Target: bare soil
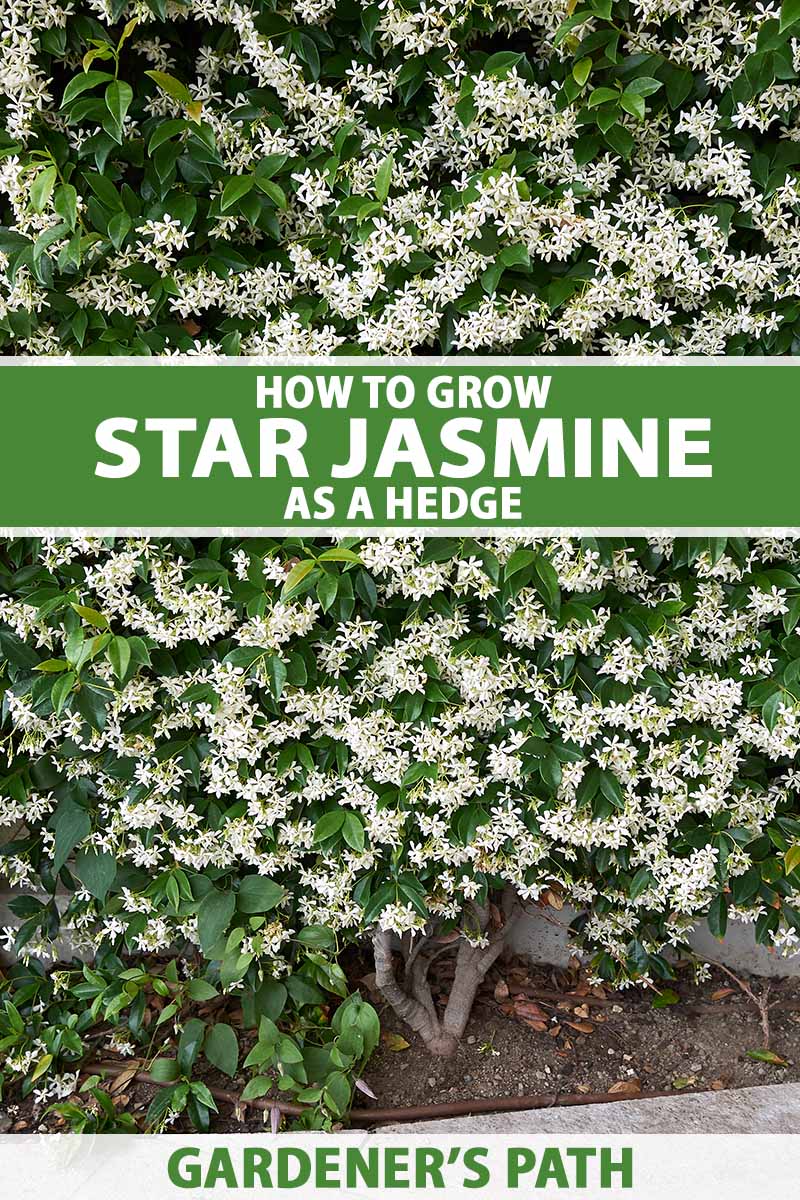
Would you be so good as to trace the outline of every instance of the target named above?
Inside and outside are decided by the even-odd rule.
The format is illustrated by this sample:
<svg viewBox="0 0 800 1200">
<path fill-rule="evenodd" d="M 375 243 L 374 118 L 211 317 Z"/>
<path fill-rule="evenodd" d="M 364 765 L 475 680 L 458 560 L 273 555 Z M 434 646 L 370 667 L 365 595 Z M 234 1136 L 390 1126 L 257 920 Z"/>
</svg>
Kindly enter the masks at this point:
<svg viewBox="0 0 800 1200">
<path fill-rule="evenodd" d="M 621 992 L 589 988 L 575 974 L 516 966 L 492 973 L 499 999 L 487 988 L 480 996 L 460 1048 L 452 1059 L 431 1059 L 416 1036 L 403 1029 L 388 1010 L 381 1011 L 384 1038 L 365 1075 L 381 1107 L 447 1103 L 479 1097 L 531 1096 L 581 1093 L 629 1092 L 632 1098 L 641 1092 L 742 1087 L 800 1079 L 800 981 L 773 981 L 766 1002 L 779 1002 L 769 1013 L 769 1049 L 780 1062 L 761 1062 L 748 1054 L 766 1048 L 759 1009 L 731 978 L 714 969 L 710 981 L 697 985 L 687 971 L 670 988 L 680 999 L 664 1007 L 653 1007 L 654 993 L 631 989 Z M 744 979 L 758 1000 L 764 996 L 766 981 Z"/>
<path fill-rule="evenodd" d="M 621 1092 L 633 1098 L 642 1093 L 733 1088 L 800 1080 L 800 980 L 735 979 L 714 968 L 710 980 L 697 984 L 686 969 L 660 999 L 655 992 L 632 989 L 620 992 L 589 986 L 576 963 L 568 970 L 530 967 L 519 961 L 496 964 L 479 996 L 461 1046 L 452 1059 L 431 1058 L 419 1038 L 402 1025 L 373 991 L 374 981 L 366 963 L 356 960 L 350 964 L 352 981 L 379 1008 L 383 1031 L 381 1044 L 364 1075 L 377 1100 L 358 1094 L 357 1108 L 412 1107 L 484 1098 Z M 11 1096 L 0 1105 L 0 1132 L 63 1132 L 63 1121 Z M 157 1088 L 130 1080 L 120 1089 L 113 1088 L 116 1104 L 141 1123 Z M 248 1108 L 238 1117 L 232 1105 L 221 1103 L 213 1133 L 264 1130 L 264 1113 Z M 211 1086 L 237 1093 L 246 1079 L 231 1080 L 210 1069 L 198 1074 Z M 446 961 L 434 982 L 435 996 L 444 1003 L 449 983 Z M 768 1005 L 767 1035 L 762 1016 Z M 188 1127 L 176 1123 L 174 1133 Z"/>
</svg>

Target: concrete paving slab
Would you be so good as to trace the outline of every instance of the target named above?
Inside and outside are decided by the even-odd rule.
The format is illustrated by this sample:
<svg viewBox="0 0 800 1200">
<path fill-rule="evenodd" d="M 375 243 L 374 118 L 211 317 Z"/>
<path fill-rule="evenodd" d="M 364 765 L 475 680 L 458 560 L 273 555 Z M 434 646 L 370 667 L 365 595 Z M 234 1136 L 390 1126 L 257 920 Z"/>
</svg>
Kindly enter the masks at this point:
<svg viewBox="0 0 800 1200">
<path fill-rule="evenodd" d="M 490 1114 L 461 1118 L 392 1125 L 381 1128 L 380 1133 L 431 1135 L 540 1135 L 579 1135 L 676 1134 L 800 1134 L 800 1082 L 645 1100 Z"/>
</svg>

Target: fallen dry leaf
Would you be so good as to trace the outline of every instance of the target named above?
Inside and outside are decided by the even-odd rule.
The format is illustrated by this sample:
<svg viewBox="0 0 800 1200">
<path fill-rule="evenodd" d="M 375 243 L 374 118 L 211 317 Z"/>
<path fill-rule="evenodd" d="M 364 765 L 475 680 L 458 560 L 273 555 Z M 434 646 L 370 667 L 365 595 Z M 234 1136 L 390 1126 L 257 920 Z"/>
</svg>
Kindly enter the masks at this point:
<svg viewBox="0 0 800 1200">
<path fill-rule="evenodd" d="M 725 1090 L 726 1085 L 724 1081 L 720 1079 L 715 1079 L 710 1084 L 710 1090 L 716 1091 Z"/>
<path fill-rule="evenodd" d="M 724 987 L 715 991 L 710 998 L 712 1002 L 717 1002 L 735 993 L 735 989 Z"/>
<path fill-rule="evenodd" d="M 589 1017 L 590 1013 L 589 1006 L 585 1004 L 574 1007 L 574 1014 L 580 1018 L 585 1019 Z"/>
<path fill-rule="evenodd" d="M 592 1091 L 589 1085 L 582 1083 L 576 1084 L 576 1091 L 581 1094 L 588 1094 Z"/>
<path fill-rule="evenodd" d="M 624 1094 L 635 1095 L 641 1093 L 641 1084 L 639 1078 L 632 1078 L 615 1082 L 608 1090 L 608 1094 Z"/>
<path fill-rule="evenodd" d="M 547 1022 L 547 1015 L 537 1003 L 527 999 L 522 996 L 518 996 L 515 1000 L 514 1005 L 514 1013 L 522 1019 L 534 1019 Z"/>
<path fill-rule="evenodd" d="M 140 1068 L 138 1061 L 129 1066 L 110 1084 L 108 1089 L 110 1094 L 117 1094 L 123 1092 L 133 1080 Z"/>
<path fill-rule="evenodd" d="M 523 1023 L 538 1033 L 542 1033 L 549 1032 L 549 1027 L 548 1023 L 535 1019 L 525 1018 L 521 1018 Z"/>
<path fill-rule="evenodd" d="M 410 1048 L 410 1045 L 400 1034 L 389 1032 L 384 1032 L 381 1036 L 381 1040 L 387 1049 L 393 1052 L 397 1052 L 404 1051 Z"/>
<path fill-rule="evenodd" d="M 507 1000 L 509 997 L 509 987 L 505 980 L 500 979 L 495 986 L 494 993 L 495 999 L 499 1002 Z"/>
<path fill-rule="evenodd" d="M 587 1035 L 592 1034 L 595 1030 L 594 1025 L 588 1022 L 582 1021 L 575 1022 L 569 1021 L 564 1022 L 571 1028 L 579 1032 Z"/>
</svg>

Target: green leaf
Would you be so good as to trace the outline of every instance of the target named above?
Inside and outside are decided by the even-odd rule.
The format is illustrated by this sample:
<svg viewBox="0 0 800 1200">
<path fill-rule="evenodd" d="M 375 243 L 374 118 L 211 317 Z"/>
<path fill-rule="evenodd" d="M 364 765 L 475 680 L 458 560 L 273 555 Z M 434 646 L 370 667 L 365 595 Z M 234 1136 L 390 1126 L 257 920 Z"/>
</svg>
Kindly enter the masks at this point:
<svg viewBox="0 0 800 1200">
<path fill-rule="evenodd" d="M 85 92 L 113 80 L 113 75 L 107 72 L 90 70 L 75 77 L 67 84 L 63 96 L 61 106 L 62 108 L 67 106 Z"/>
<path fill-rule="evenodd" d="M 560 607 L 560 587 L 556 570 L 548 559 L 541 555 L 536 555 L 534 562 L 535 581 L 537 588 L 550 608 L 558 611 Z"/>
<path fill-rule="evenodd" d="M 363 852 L 365 845 L 365 835 L 364 826 L 359 816 L 353 812 L 348 812 L 345 817 L 342 827 L 342 836 L 347 845 L 359 853 Z"/>
<path fill-rule="evenodd" d="M 635 874 L 631 882 L 629 893 L 631 901 L 635 901 L 638 897 L 655 883 L 653 875 L 646 867 L 642 867 Z"/>
<path fill-rule="evenodd" d="M 72 604 L 72 608 L 81 618 L 85 622 L 103 630 L 109 627 L 108 619 L 95 609 L 76 604 Z"/>
<path fill-rule="evenodd" d="M 525 548 L 521 548 L 514 551 L 509 558 L 506 564 L 505 570 L 506 578 L 509 578 L 532 564 L 535 560 L 537 556 L 535 551 Z"/>
<path fill-rule="evenodd" d="M 297 935 L 297 940 L 302 944 L 316 950 L 331 950 L 335 948 L 336 940 L 332 931 L 328 927 L 317 925 L 310 925 L 300 930 Z"/>
<path fill-rule="evenodd" d="M 78 198 L 76 189 L 71 184 L 64 184 L 57 188 L 54 197 L 54 207 L 56 212 L 72 231 L 74 230 L 77 222 L 77 206 Z"/>
<path fill-rule="evenodd" d="M 96 61 L 108 61 L 114 59 L 114 49 L 107 43 L 96 46 L 85 54 L 82 60 L 83 71 L 88 73 L 92 63 Z"/>
<path fill-rule="evenodd" d="M 242 879 L 238 894 L 238 908 L 243 913 L 262 913 L 272 910 L 280 904 L 286 895 L 286 891 L 282 886 L 263 876 L 257 875 L 250 875 Z"/>
<path fill-rule="evenodd" d="M 51 701 L 56 714 L 60 715 L 77 681 L 77 677 L 75 671 L 70 671 L 58 677 L 51 690 Z"/>
<path fill-rule="evenodd" d="M 77 693 L 74 704 L 79 713 L 92 729 L 101 732 L 105 729 L 107 722 L 107 710 L 109 698 L 105 692 L 85 682 Z"/>
<path fill-rule="evenodd" d="M 287 996 L 287 989 L 278 979 L 266 978 L 256 990 L 253 996 L 253 1007 L 256 1018 L 265 1017 L 274 1021 L 278 1019 L 285 1007 Z"/>
<path fill-rule="evenodd" d="M 241 1100 L 245 1101 L 260 1098 L 270 1091 L 273 1082 L 269 1077 L 263 1076 L 255 1076 L 246 1085 L 241 1094 Z"/>
<path fill-rule="evenodd" d="M 119 51 L 127 40 L 130 38 L 139 22 L 138 17 L 134 17 L 128 21 L 124 27 L 117 45 L 117 50 Z"/>
<path fill-rule="evenodd" d="M 125 638 L 117 636 L 113 638 L 107 649 L 106 653 L 108 660 L 115 672 L 117 679 L 121 682 L 127 671 L 131 657 L 131 651 L 129 643 Z"/>
<path fill-rule="evenodd" d="M 572 75 L 575 80 L 581 87 L 585 85 L 588 80 L 592 70 L 593 65 L 593 61 L 591 57 L 585 57 L 575 64 L 572 69 Z"/>
<path fill-rule="evenodd" d="M 231 208 L 247 195 L 254 188 L 256 180 L 251 174 L 247 176 L 234 176 L 228 179 L 224 187 L 220 203 L 220 207 L 223 212 Z"/>
<path fill-rule="evenodd" d="M 620 98 L 620 106 L 627 112 L 640 120 L 644 120 L 646 112 L 645 99 L 641 96 L 625 91 Z"/>
<path fill-rule="evenodd" d="M 375 176 L 374 185 L 374 190 L 378 200 L 383 204 L 388 197 L 391 185 L 394 162 L 394 158 L 393 154 L 389 154 L 381 163 L 378 168 Z"/>
<path fill-rule="evenodd" d="M 658 80 L 649 76 L 638 76 L 631 81 L 625 88 L 625 94 L 646 97 L 653 94 L 663 87 L 662 83 Z"/>
<path fill-rule="evenodd" d="M 192 104 L 192 96 L 185 84 L 170 74 L 155 70 L 149 70 L 144 73 L 151 79 L 162 92 L 184 105 Z"/>
<path fill-rule="evenodd" d="M 187 1096 L 179 1091 L 182 1087 L 186 1089 L 186 1084 L 176 1084 L 169 1088 L 160 1089 L 150 1104 L 145 1119 L 145 1124 L 148 1129 L 157 1129 L 159 1125 L 170 1112 L 181 1111 L 185 1108 Z"/>
<path fill-rule="evenodd" d="M 271 694 L 275 700 L 280 699 L 287 679 L 287 667 L 281 658 L 276 655 L 270 655 L 265 660 L 265 668 L 269 682 Z"/>
<path fill-rule="evenodd" d="M 58 176 L 58 172 L 56 166 L 50 166 L 39 172 L 30 186 L 30 202 L 34 213 L 42 213 L 47 206 L 53 193 Z"/>
<path fill-rule="evenodd" d="M 316 822 L 314 836 L 315 844 L 319 844 L 337 835 L 340 831 L 344 823 L 346 814 L 344 810 L 340 809 L 332 812 L 326 813 Z"/>
<path fill-rule="evenodd" d="M 593 108 L 608 103 L 617 103 L 620 99 L 620 91 L 606 87 L 598 87 L 593 90 L 589 96 L 588 103 L 588 107 Z"/>
<path fill-rule="evenodd" d="M 710 930 L 713 936 L 720 940 L 724 937 L 727 928 L 728 914 L 728 905 L 726 896 L 720 892 L 711 903 L 707 917 L 707 922 Z"/>
<path fill-rule="evenodd" d="M 327 612 L 331 607 L 335 601 L 338 589 L 338 580 L 336 575 L 328 574 L 323 574 L 318 582 L 316 590 L 318 599 L 322 608 L 323 612 Z"/>
<path fill-rule="evenodd" d="M 201 1002 L 214 998 L 219 994 L 217 990 L 214 986 L 204 979 L 195 978 L 189 981 L 187 988 L 187 994 L 193 1000 Z"/>
<path fill-rule="evenodd" d="M 58 874 L 74 847 L 87 838 L 91 830 L 91 823 L 88 813 L 68 796 L 61 800 L 50 824 L 55 834 L 53 853 L 53 875 Z"/>
<path fill-rule="evenodd" d="M 301 561 L 294 565 L 287 576 L 283 586 L 281 595 L 283 599 L 290 597 L 293 592 L 304 582 L 316 565 L 314 559 L 307 559 Z"/>
<path fill-rule="evenodd" d="M 402 788 L 409 788 L 418 782 L 424 779 L 436 778 L 438 774 L 438 765 L 425 762 L 415 762 L 410 765 L 405 772 L 400 783 Z"/>
<path fill-rule="evenodd" d="M 762 712 L 762 718 L 767 729 L 771 732 L 774 730 L 780 714 L 779 711 L 786 701 L 786 697 L 781 689 L 772 693 L 763 705 Z"/>
<path fill-rule="evenodd" d="M 625 160 L 630 159 L 635 144 L 634 139 L 630 132 L 622 126 L 617 124 L 605 131 L 605 137 L 610 146 Z"/>
<path fill-rule="evenodd" d="M 504 267 L 521 267 L 526 269 L 530 267 L 530 256 L 527 247 L 518 243 L 514 243 L 503 248 L 498 257 L 498 264 Z"/>
<path fill-rule="evenodd" d="M 107 229 L 109 238 L 115 249 L 120 250 L 132 227 L 132 221 L 127 212 L 117 212 L 108 221 Z"/>
<path fill-rule="evenodd" d="M 75 862 L 75 873 L 93 897 L 104 900 L 117 874 L 117 861 L 111 853 L 91 850 L 78 852 Z"/>
<path fill-rule="evenodd" d="M 33 1082 L 42 1076 L 49 1068 L 53 1061 L 53 1054 L 45 1054 L 38 1062 L 30 1077 L 30 1081 Z"/>
<path fill-rule="evenodd" d="M 328 561 L 341 562 L 353 564 L 362 564 L 362 560 L 360 556 L 350 549 L 343 547 L 336 547 L 324 551 L 319 555 L 318 562 Z"/>
<path fill-rule="evenodd" d="M 304 1004 L 322 1004 L 325 999 L 324 993 L 319 990 L 318 986 L 298 974 L 287 976 L 287 991 L 298 1008 L 302 1008 Z"/>
<path fill-rule="evenodd" d="M 455 110 L 460 122 L 464 128 L 468 128 L 474 120 L 477 114 L 477 106 L 471 94 L 462 97 L 455 103 Z"/>
<path fill-rule="evenodd" d="M 673 989 L 665 988 L 655 995 L 651 1005 L 653 1009 L 660 1009 L 678 1004 L 680 997 Z"/>
<path fill-rule="evenodd" d="M 506 78 L 514 68 L 522 62 L 524 54 L 513 51 L 500 51 L 489 56 L 483 65 L 483 73 L 486 77 L 495 78 Z"/>
<path fill-rule="evenodd" d="M 800 864 L 800 844 L 795 844 L 786 851 L 784 858 L 784 870 L 787 875 L 791 875 Z"/>
<path fill-rule="evenodd" d="M 220 892 L 213 887 L 202 899 L 198 912 L 198 935 L 203 953 L 208 954 L 227 930 L 236 908 L 236 898 L 232 892 Z"/>
<path fill-rule="evenodd" d="M 323 1095 L 326 1103 L 336 1116 L 343 1116 L 349 1108 L 351 1096 L 351 1085 L 343 1072 L 335 1072 L 329 1076 L 326 1082 Z"/>
<path fill-rule="evenodd" d="M 624 808 L 625 804 L 624 796 L 619 782 L 616 776 L 609 770 L 600 770 L 599 786 L 600 790 L 607 800 L 616 808 L 620 810 Z"/>
<path fill-rule="evenodd" d="M 303 1056 L 295 1041 L 291 1038 L 287 1036 L 283 1036 L 278 1040 L 277 1051 L 278 1060 L 283 1064 L 294 1064 L 303 1062 Z"/>
<path fill-rule="evenodd" d="M 780 15 L 780 30 L 783 31 L 787 29 L 800 19 L 800 0 L 783 0 Z"/>
<path fill-rule="evenodd" d="M 767 1049 L 748 1050 L 746 1053 L 748 1057 L 754 1060 L 771 1064 L 776 1066 L 785 1067 L 789 1065 L 787 1061 L 779 1056 L 774 1051 Z"/>
<path fill-rule="evenodd" d="M 237 1036 L 231 1026 L 222 1022 L 218 1022 L 209 1029 L 205 1040 L 204 1051 L 206 1058 L 221 1071 L 230 1077 L 235 1075 L 238 1067 L 239 1051 Z"/>
<path fill-rule="evenodd" d="M 591 18 L 594 14 L 589 9 L 585 9 L 578 12 L 574 13 L 560 24 L 555 33 L 553 41 L 554 46 L 558 47 L 572 31 Z"/>
<path fill-rule="evenodd" d="M 178 1064 L 181 1074 L 185 1076 L 190 1075 L 199 1053 L 206 1029 L 206 1023 L 198 1018 L 190 1018 L 184 1025 L 178 1045 Z"/>
<path fill-rule="evenodd" d="M 257 187 L 268 196 L 279 209 L 284 210 L 288 209 L 288 199 L 282 187 L 270 179 L 266 178 L 257 177 L 255 181 Z"/>
<path fill-rule="evenodd" d="M 133 91 L 129 84 L 115 79 L 108 86 L 105 92 L 105 100 L 106 106 L 114 122 L 121 132 L 124 121 L 133 99 Z"/>
<path fill-rule="evenodd" d="M 166 1058 L 156 1058 L 149 1067 L 149 1073 L 154 1080 L 160 1083 L 168 1083 L 175 1082 L 179 1077 L 178 1063 L 176 1059 Z"/>
</svg>

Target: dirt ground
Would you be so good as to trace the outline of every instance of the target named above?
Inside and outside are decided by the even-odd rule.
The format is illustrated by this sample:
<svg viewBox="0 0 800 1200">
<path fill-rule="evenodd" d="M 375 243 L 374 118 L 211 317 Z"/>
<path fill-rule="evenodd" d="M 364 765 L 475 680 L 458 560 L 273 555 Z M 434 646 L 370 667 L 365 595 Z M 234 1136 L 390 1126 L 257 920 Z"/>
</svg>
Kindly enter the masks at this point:
<svg viewBox="0 0 800 1200">
<path fill-rule="evenodd" d="M 618 992 L 589 986 L 576 965 L 570 970 L 531 968 L 518 960 L 495 968 L 478 998 L 466 1034 L 456 1055 L 449 1059 L 432 1059 L 416 1036 L 408 1031 L 372 991 L 373 979 L 363 963 L 352 963 L 353 982 L 379 1008 L 383 1030 L 381 1045 L 364 1074 L 377 1100 L 358 1094 L 357 1108 L 431 1105 L 478 1098 L 604 1093 L 622 1093 L 632 1098 L 642 1093 L 733 1088 L 800 1079 L 800 980 L 767 981 L 743 976 L 739 982 L 715 968 L 710 979 L 698 985 L 689 971 L 679 971 L 677 981 L 661 996 L 635 989 Z M 0 1130 L 19 1132 L 64 1131 L 60 1118 L 38 1112 L 29 1102 L 17 1103 L 11 1095 L 0 1108 Z M 264 1129 L 264 1113 L 250 1109 L 238 1115 L 230 1104 L 220 1103 L 220 1113 L 211 1130 L 221 1133 Z M 115 1102 L 140 1124 L 156 1089 L 150 1085 L 130 1082 L 115 1095 Z M 244 1086 L 244 1077 L 232 1081 L 213 1071 L 200 1075 L 210 1086 L 236 1093 Z M 434 986 L 434 994 L 444 1002 L 449 984 L 446 963 Z"/>
<path fill-rule="evenodd" d="M 670 989 L 679 1000 L 663 1007 L 653 1007 L 654 994 L 631 989 L 621 992 L 593 989 L 567 973 L 516 966 L 492 976 L 498 998 L 486 989 L 480 997 L 459 1050 L 451 1060 L 433 1059 L 425 1053 L 420 1040 L 403 1029 L 388 1010 L 381 1013 L 385 1036 L 365 1075 L 381 1107 L 444 1103 L 471 1098 L 573 1093 L 642 1092 L 741 1087 L 800 1079 L 800 981 L 773 982 L 765 999 L 780 1004 L 769 1012 L 769 1050 L 777 1061 L 758 1061 L 747 1053 L 764 1049 L 764 1033 L 757 1004 L 731 979 L 715 969 L 709 982 L 697 985 L 686 971 Z M 744 979 L 757 999 L 764 997 L 765 981 Z M 409 1048 L 393 1050 L 395 1031 Z"/>
</svg>

